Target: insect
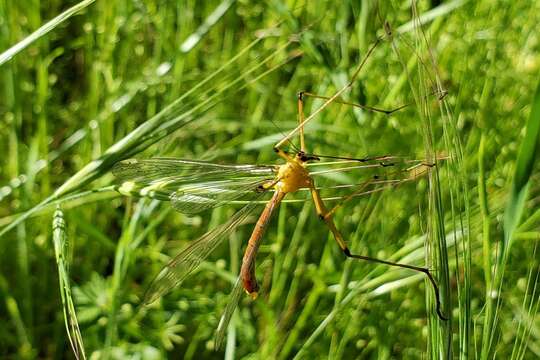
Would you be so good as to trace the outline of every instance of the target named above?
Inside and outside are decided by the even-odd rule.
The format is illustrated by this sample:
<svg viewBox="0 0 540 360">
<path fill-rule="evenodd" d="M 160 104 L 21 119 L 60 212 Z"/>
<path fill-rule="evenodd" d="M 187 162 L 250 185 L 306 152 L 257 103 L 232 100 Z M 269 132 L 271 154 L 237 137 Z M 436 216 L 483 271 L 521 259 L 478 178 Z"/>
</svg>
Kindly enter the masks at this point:
<svg viewBox="0 0 540 360">
<path fill-rule="evenodd" d="M 301 91 L 298 96 L 298 126 L 285 135 L 272 149 L 285 163 L 276 166 L 258 165 L 227 165 L 201 161 L 166 158 L 155 158 L 144 160 L 131 159 L 119 162 L 113 169 L 113 173 L 121 184 L 118 189 L 122 194 L 135 194 L 170 201 L 175 209 L 184 213 L 193 214 L 238 200 L 246 202 L 227 222 L 211 230 L 190 244 L 177 255 L 160 271 L 146 292 L 144 303 L 150 304 L 181 283 L 220 245 L 225 238 L 255 210 L 265 194 L 272 193 L 272 197 L 266 204 L 255 225 L 244 252 L 239 278 L 218 327 L 216 342 L 219 348 L 225 329 L 235 309 L 243 289 L 253 298 L 257 297 L 259 287 L 255 274 L 255 259 L 265 231 L 273 214 L 288 194 L 303 190 L 310 193 L 318 217 L 328 228 L 344 255 L 348 258 L 404 268 L 423 273 L 431 283 L 435 296 L 437 316 L 444 320 L 438 287 L 434 278 L 427 268 L 393 262 L 352 253 L 333 219 L 333 215 L 343 204 L 356 196 L 397 186 L 428 172 L 433 165 L 419 160 L 409 161 L 390 156 L 367 158 L 353 158 L 312 154 L 307 151 L 304 136 L 304 126 L 333 101 L 389 114 L 402 108 L 386 110 L 341 101 L 340 96 L 351 87 L 370 54 L 381 40 L 379 39 L 370 49 L 346 85 L 329 98 Z M 394 167 L 398 162 L 405 168 L 395 172 L 400 174 L 400 178 L 386 178 L 374 177 L 364 182 L 354 191 L 331 208 L 327 207 L 314 179 L 318 173 L 309 169 L 323 158 L 330 158 L 341 164 L 353 164 L 352 168 L 379 168 Z M 304 117 L 304 103 L 307 96 L 324 100 L 323 104 L 308 117 Z M 299 149 L 291 143 L 291 137 L 299 135 Z M 282 148 L 287 142 L 295 151 L 286 151 Z"/>
</svg>

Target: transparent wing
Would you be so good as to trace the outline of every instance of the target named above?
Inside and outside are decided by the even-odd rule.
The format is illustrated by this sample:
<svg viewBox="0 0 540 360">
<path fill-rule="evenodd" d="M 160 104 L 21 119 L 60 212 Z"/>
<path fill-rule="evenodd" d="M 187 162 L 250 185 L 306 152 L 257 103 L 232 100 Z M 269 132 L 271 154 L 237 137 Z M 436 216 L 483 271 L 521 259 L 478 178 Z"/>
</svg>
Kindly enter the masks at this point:
<svg viewBox="0 0 540 360">
<path fill-rule="evenodd" d="M 191 214 L 222 205 L 222 204 L 233 200 L 242 199 L 248 201 L 258 196 L 260 186 L 273 179 L 275 175 L 275 167 L 260 165 L 227 165 L 198 161 L 168 158 L 154 158 L 142 160 L 132 159 L 121 161 L 114 166 L 112 171 L 120 184 L 118 191 L 124 194 L 155 198 L 160 200 L 171 201 L 174 208 L 181 212 Z"/>
<path fill-rule="evenodd" d="M 120 181 L 132 181 L 149 184 L 166 180 L 174 180 L 180 183 L 186 183 L 197 181 L 203 176 L 205 180 L 210 179 L 221 180 L 226 175 L 247 177 L 254 176 L 265 176 L 272 175 L 274 171 L 274 166 L 256 165 L 236 165 L 218 164 L 209 162 L 171 158 L 152 158 L 150 159 L 130 159 L 118 162 L 113 168 L 113 173 Z"/>
<path fill-rule="evenodd" d="M 165 266 L 151 283 L 145 295 L 144 304 L 150 304 L 178 285 L 194 271 L 225 238 L 254 211 L 257 205 L 253 202 L 247 204 L 237 212 L 225 223 L 211 230 L 189 245 Z"/>
<path fill-rule="evenodd" d="M 235 283 L 233 290 L 229 296 L 227 305 L 220 319 L 218 326 L 216 330 L 215 341 L 215 350 L 219 350 L 221 347 L 226 334 L 227 329 L 231 319 L 238 305 L 241 296 L 243 292 L 243 288 L 241 279 L 242 278 L 238 277 Z"/>
<path fill-rule="evenodd" d="M 238 178 L 240 179 L 207 182 L 187 185 L 180 185 L 170 196 L 170 200 L 173 206 L 177 211 L 188 214 L 194 214 L 210 208 L 214 208 L 231 201 L 241 199 L 247 201 L 252 200 L 258 197 L 261 191 L 261 185 L 270 182 L 270 178 L 266 178 L 254 180 L 249 178 Z"/>
</svg>

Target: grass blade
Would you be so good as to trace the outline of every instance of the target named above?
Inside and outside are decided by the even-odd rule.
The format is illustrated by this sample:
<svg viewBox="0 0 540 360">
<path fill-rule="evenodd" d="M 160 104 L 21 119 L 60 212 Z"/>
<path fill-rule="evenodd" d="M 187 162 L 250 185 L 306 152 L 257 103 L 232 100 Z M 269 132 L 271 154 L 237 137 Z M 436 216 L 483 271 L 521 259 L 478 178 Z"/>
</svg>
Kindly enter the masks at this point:
<svg viewBox="0 0 540 360">
<path fill-rule="evenodd" d="M 504 231 L 502 242 L 499 248 L 498 255 L 496 261 L 496 267 L 493 284 L 491 291 L 500 294 L 495 305 L 493 301 L 487 301 L 486 316 L 483 337 L 482 351 L 481 355 L 482 359 L 486 359 L 490 357 L 493 350 L 493 344 L 498 332 L 497 325 L 502 298 L 500 296 L 502 289 L 505 270 L 516 230 L 519 225 L 521 217 L 524 211 L 529 190 L 531 183 L 531 178 L 540 144 L 540 81 L 537 86 L 532 102 L 531 110 L 526 129 L 525 136 L 521 144 L 518 155 L 508 201 L 504 213 L 503 229 Z"/>
<path fill-rule="evenodd" d="M 521 144 L 518 156 L 510 193 L 510 197 L 505 210 L 504 217 L 504 239 L 499 259 L 499 264 L 505 260 L 511 247 L 514 233 L 518 225 L 525 206 L 532 173 L 536 160 L 540 145 L 540 82 L 539 82 L 533 99 L 530 116 L 527 125 L 525 136 Z"/>
<path fill-rule="evenodd" d="M 76 359 L 86 359 L 85 351 L 83 342 L 77 319 L 74 303 L 72 297 L 69 273 L 68 246 L 69 246 L 66 233 L 64 216 L 60 207 L 57 207 L 53 219 L 53 241 L 58 272 L 59 286 L 62 302 L 65 327 L 70 345 Z"/>
<path fill-rule="evenodd" d="M 54 29 L 68 19 L 93 3 L 96 0 L 84 0 L 63 12 L 39 28 L 21 41 L 11 47 L 0 54 L 0 66 L 11 59 L 21 51 Z"/>
<path fill-rule="evenodd" d="M 212 108 L 282 66 L 300 54 L 287 52 L 292 42 L 287 39 L 279 43 L 277 48 L 273 47 L 263 50 L 257 59 L 249 68 L 239 69 L 235 68 L 239 59 L 247 57 L 256 46 L 265 46 L 265 36 L 259 36 L 203 80 L 176 99 L 157 114 L 144 122 L 110 147 L 98 158 L 90 162 L 61 185 L 56 190 L 52 195 L 30 209 L 8 225 L 0 230 L 0 238 L 20 223 L 49 204 L 65 195 L 81 189 L 86 185 L 109 171 L 116 162 L 132 156 L 146 149 L 184 126 L 202 118 Z M 277 60 L 277 64 L 272 63 Z"/>
</svg>

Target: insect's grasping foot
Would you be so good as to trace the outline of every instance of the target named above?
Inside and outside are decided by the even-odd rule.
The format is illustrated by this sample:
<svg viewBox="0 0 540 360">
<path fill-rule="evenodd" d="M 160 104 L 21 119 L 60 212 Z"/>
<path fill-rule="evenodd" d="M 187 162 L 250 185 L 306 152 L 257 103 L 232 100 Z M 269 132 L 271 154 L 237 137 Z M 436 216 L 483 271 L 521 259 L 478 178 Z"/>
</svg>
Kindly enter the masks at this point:
<svg viewBox="0 0 540 360">
<path fill-rule="evenodd" d="M 362 255 L 352 254 L 349 249 L 342 235 L 333 222 L 332 215 L 338 207 L 334 207 L 331 211 L 327 210 L 316 188 L 312 187 L 311 191 L 315 206 L 316 211 L 320 219 L 324 221 L 327 226 L 332 233 L 338 245 L 346 257 L 361 260 L 373 262 L 391 266 L 414 270 L 425 274 L 428 278 L 434 290 L 436 303 L 436 310 L 437 314 L 441 320 L 447 320 L 449 319 L 442 314 L 439 289 L 430 271 L 426 268 L 405 264 L 387 261 Z"/>
</svg>

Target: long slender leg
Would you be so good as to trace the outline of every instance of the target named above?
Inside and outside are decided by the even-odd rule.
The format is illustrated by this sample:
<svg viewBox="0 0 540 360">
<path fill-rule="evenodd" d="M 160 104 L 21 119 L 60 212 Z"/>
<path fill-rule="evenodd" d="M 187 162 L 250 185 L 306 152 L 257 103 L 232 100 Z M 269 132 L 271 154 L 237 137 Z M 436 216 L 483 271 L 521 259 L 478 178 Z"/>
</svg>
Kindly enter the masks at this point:
<svg viewBox="0 0 540 360">
<path fill-rule="evenodd" d="M 405 173 L 409 173 L 408 177 L 407 177 L 400 181 L 396 182 L 393 186 L 397 186 L 402 184 L 405 182 L 413 181 L 422 176 L 426 175 L 430 169 L 435 165 L 433 164 L 420 163 L 405 169 Z M 343 204 L 352 199 L 365 190 L 367 186 L 368 186 L 376 181 L 376 177 L 375 179 L 369 180 L 360 185 L 359 188 L 345 197 L 335 205 L 328 211 L 326 212 L 325 217 L 331 217 Z"/>
<path fill-rule="evenodd" d="M 430 271 L 426 268 L 405 264 L 392 262 L 366 256 L 354 254 L 351 253 L 343 237 L 333 222 L 332 215 L 326 208 L 320 195 L 317 189 L 313 186 L 310 190 L 315 204 L 316 211 L 320 218 L 320 219 L 324 221 L 334 236 L 334 238 L 345 255 L 350 258 L 384 264 L 389 266 L 400 267 L 420 272 L 425 274 L 431 283 L 434 290 L 436 305 L 436 312 L 440 319 L 444 320 L 448 320 L 443 314 L 441 308 L 440 295 L 438 287 Z"/>
<path fill-rule="evenodd" d="M 304 125 L 304 99 L 306 96 L 325 100 L 329 100 L 330 97 L 315 94 L 303 91 L 298 92 L 298 117 L 300 129 L 299 130 L 300 142 L 301 146 L 300 147 L 302 152 L 306 152 L 305 146 Z M 334 102 L 351 106 L 375 112 L 385 113 L 383 114 L 389 115 L 402 109 L 410 105 L 409 104 L 405 104 L 393 109 L 383 109 L 360 104 L 353 103 L 344 101 L 340 99 L 335 99 Z"/>
<path fill-rule="evenodd" d="M 287 161 L 287 162 L 292 161 L 293 157 L 292 157 L 284 151 L 283 150 L 278 148 L 274 148 L 274 150 L 278 156 L 279 156 L 283 159 Z"/>
<path fill-rule="evenodd" d="M 339 202 L 337 204 L 324 214 L 325 219 L 326 218 L 331 218 L 336 211 L 341 207 L 342 207 L 344 203 L 350 200 L 356 196 L 358 194 L 362 193 L 365 189 L 373 181 L 367 181 L 361 185 L 358 189 L 350 194 Z M 320 196 L 317 190 L 317 196 L 321 197 Z"/>
<path fill-rule="evenodd" d="M 410 105 L 411 104 L 404 104 L 392 109 L 383 109 L 375 107 L 344 101 L 340 99 L 335 99 L 333 102 L 347 105 L 360 108 L 366 110 L 383 113 L 389 115 L 402 109 Z M 307 92 L 302 93 L 303 96 L 326 100 L 330 99 L 330 97 L 311 93 Z"/>
<path fill-rule="evenodd" d="M 365 110 L 382 113 L 389 115 L 402 109 L 413 104 L 414 103 L 408 103 L 404 104 L 392 109 L 384 109 L 370 106 L 366 105 L 360 104 L 344 101 L 340 99 L 335 99 L 333 102 L 347 105 L 360 108 Z M 311 97 L 326 100 L 330 99 L 330 97 L 311 93 L 307 92 L 303 92 L 304 97 Z M 443 97 L 446 96 L 445 94 L 441 95 L 437 92 L 432 92 L 423 98 L 427 98 L 431 96 L 437 95 L 438 100 L 442 100 Z"/>
<path fill-rule="evenodd" d="M 370 55 L 380 43 L 382 40 L 382 38 L 377 38 L 376 42 L 370 47 L 366 55 L 353 74 L 350 80 L 344 87 L 337 91 L 334 95 L 329 98 L 316 110 L 310 115 L 301 122 L 296 128 L 291 131 L 281 140 L 273 147 L 277 148 L 280 147 L 299 131 L 303 126 L 317 115 L 327 106 L 336 99 L 347 90 L 352 87 L 352 85 L 355 81 Z"/>
<path fill-rule="evenodd" d="M 304 112 L 303 108 L 304 100 L 304 92 L 299 92 L 298 95 L 298 116 L 299 124 L 301 124 L 304 122 Z M 305 149 L 304 130 L 304 127 L 305 126 L 301 125 L 299 132 L 300 138 L 300 143 L 301 151 L 303 152 L 307 151 Z"/>
</svg>

